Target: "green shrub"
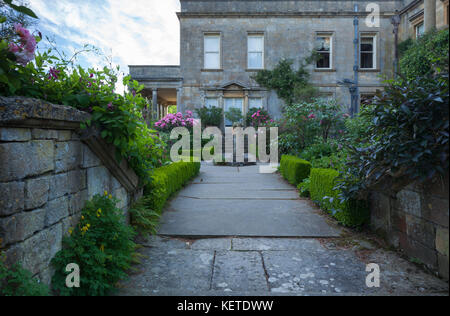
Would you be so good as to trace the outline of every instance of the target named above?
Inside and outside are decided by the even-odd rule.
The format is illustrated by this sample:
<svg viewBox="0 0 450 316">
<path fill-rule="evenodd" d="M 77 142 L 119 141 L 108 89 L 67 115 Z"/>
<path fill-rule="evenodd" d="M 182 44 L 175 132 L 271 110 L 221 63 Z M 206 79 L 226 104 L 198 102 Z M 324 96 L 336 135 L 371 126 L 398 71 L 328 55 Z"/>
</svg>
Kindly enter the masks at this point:
<svg viewBox="0 0 450 316">
<path fill-rule="evenodd" d="M 170 197 L 184 186 L 187 182 L 198 174 L 200 169 L 200 163 L 196 162 L 178 162 L 155 169 L 152 178 L 153 182 L 145 188 L 145 195 L 149 197 L 148 200 L 149 202 L 148 207 L 154 211 L 161 212 L 166 202 Z"/>
<path fill-rule="evenodd" d="M 280 166 L 280 171 L 283 177 L 289 181 L 292 184 L 297 186 L 300 183 L 305 179 L 309 177 L 311 168 L 311 164 L 310 163 L 295 156 L 283 155 L 281 159 Z"/>
<path fill-rule="evenodd" d="M 399 63 L 400 69 L 400 73 L 405 76 L 407 80 L 411 81 L 416 79 L 418 77 L 429 75 L 435 72 L 436 68 L 445 68 L 446 64 L 448 68 L 449 36 L 449 30 L 446 29 L 441 31 L 434 31 L 425 34 L 415 41 L 409 43 L 407 48 L 402 55 Z"/>
<path fill-rule="evenodd" d="M 339 175 L 338 171 L 331 169 L 314 169 L 311 170 L 310 196 L 312 200 L 316 203 L 325 211 L 327 211 L 331 214 L 342 224 L 349 227 L 359 227 L 370 222 L 368 206 L 366 201 L 352 199 L 342 202 L 339 198 L 339 191 L 335 190 L 336 179 Z"/>
<path fill-rule="evenodd" d="M 216 107 L 206 108 L 208 107 L 203 107 L 195 110 L 198 116 L 201 120 L 202 126 L 203 128 L 207 127 L 212 126 L 220 127 L 223 119 L 223 110 L 220 108 Z"/>
<path fill-rule="evenodd" d="M 52 261 L 55 271 L 52 281 L 53 288 L 59 295 L 82 296 L 95 296 L 106 295 L 114 290 L 116 282 L 128 276 L 126 272 L 130 267 L 135 247 L 133 240 L 135 233 L 131 226 L 126 225 L 122 210 L 116 208 L 117 200 L 105 192 L 105 196 L 96 195 L 92 200 L 87 202 L 82 212 L 82 216 L 78 225 L 69 231 L 70 236 L 63 238 L 63 249 L 56 254 Z M 65 284 L 67 275 L 66 266 L 71 263 L 79 264 L 80 270 L 80 288 L 67 288 Z"/>
<path fill-rule="evenodd" d="M 242 114 L 242 110 L 238 108 L 231 108 L 226 112 L 225 113 L 225 118 L 234 126 L 240 126 L 243 124 L 243 120 L 244 118 Z"/>
<path fill-rule="evenodd" d="M 8 268 L 4 262 L 4 257 L 0 255 L 0 296 L 49 296 L 49 290 L 47 286 L 38 282 L 38 280 L 34 279 L 29 271 L 24 269 L 19 263 L 15 264 Z"/>
<path fill-rule="evenodd" d="M 299 189 L 299 193 L 300 197 L 304 197 L 306 198 L 310 197 L 310 185 L 311 183 L 310 178 L 306 178 L 299 184 L 298 184 L 297 188 Z"/>
<path fill-rule="evenodd" d="M 131 219 L 131 224 L 135 229 L 139 233 L 144 235 L 151 234 L 156 234 L 160 218 L 160 214 L 156 211 L 151 208 L 152 203 L 149 196 L 145 196 L 134 204 L 129 211 Z"/>
</svg>

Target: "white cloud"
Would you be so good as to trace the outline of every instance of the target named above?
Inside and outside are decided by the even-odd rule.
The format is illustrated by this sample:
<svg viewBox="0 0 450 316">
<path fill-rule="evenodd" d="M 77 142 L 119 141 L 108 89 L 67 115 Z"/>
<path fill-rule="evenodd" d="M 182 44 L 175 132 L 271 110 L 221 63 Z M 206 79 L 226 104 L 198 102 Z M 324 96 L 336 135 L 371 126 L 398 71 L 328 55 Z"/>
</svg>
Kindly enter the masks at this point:
<svg viewBox="0 0 450 316">
<path fill-rule="evenodd" d="M 108 55 L 113 55 L 115 63 L 119 64 L 123 72 L 128 72 L 128 65 L 135 64 L 179 64 L 179 22 L 175 13 L 180 9 L 178 0 L 134 0 L 130 1 L 116 0 L 86 0 L 82 1 L 70 0 L 49 1 L 45 0 L 31 0 L 30 5 L 40 18 L 40 23 L 39 27 L 46 36 L 45 32 L 53 33 L 63 40 L 62 46 L 69 47 L 81 47 L 85 44 L 91 44 L 101 49 Z M 91 63 L 99 62 L 98 58 L 87 57 L 87 61 Z M 100 65 L 92 64 L 93 68 Z"/>
</svg>

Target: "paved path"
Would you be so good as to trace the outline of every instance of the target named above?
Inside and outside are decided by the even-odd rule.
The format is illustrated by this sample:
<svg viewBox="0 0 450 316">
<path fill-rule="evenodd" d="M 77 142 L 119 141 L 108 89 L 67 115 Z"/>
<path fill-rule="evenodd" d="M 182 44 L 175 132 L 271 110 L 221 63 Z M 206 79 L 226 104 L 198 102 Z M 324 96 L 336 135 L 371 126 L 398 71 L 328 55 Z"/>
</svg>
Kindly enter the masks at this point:
<svg viewBox="0 0 450 316">
<path fill-rule="evenodd" d="M 184 189 L 169 204 L 163 216 L 159 235 L 142 242 L 143 262 L 126 282 L 122 283 L 119 295 L 270 295 L 351 295 L 378 294 L 383 295 L 408 294 L 415 295 L 448 294 L 448 284 L 424 272 L 414 265 L 391 252 L 379 249 L 366 240 L 339 228 L 308 201 L 299 199 L 296 191 L 277 174 L 259 174 L 257 167 L 216 167 L 203 165 L 200 176 Z M 378 263 L 381 270 L 381 287 L 375 289 L 366 287 L 367 263 Z"/>
<path fill-rule="evenodd" d="M 162 218 L 159 235 L 195 238 L 232 236 L 257 237 L 336 237 L 340 235 L 340 231 L 328 225 L 322 217 L 315 213 L 315 208 L 307 201 L 299 199 L 297 189 L 285 182 L 278 174 L 260 174 L 257 166 L 243 167 L 217 167 L 204 165 L 198 178 L 189 186 L 182 190 L 176 198 L 171 202 Z"/>
</svg>

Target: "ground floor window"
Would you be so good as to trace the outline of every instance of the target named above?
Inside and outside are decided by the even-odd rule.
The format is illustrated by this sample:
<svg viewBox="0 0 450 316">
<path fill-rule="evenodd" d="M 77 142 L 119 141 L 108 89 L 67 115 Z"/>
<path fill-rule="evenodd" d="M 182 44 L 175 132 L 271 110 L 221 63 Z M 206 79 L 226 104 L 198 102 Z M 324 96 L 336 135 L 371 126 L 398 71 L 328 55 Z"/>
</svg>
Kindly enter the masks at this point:
<svg viewBox="0 0 450 316">
<path fill-rule="evenodd" d="M 415 34 L 416 38 L 419 38 L 420 37 L 425 33 L 424 22 L 422 22 L 418 24 L 415 27 Z"/>
<path fill-rule="evenodd" d="M 249 109 L 255 108 L 262 109 L 263 107 L 263 105 L 262 98 L 249 98 Z"/>
<path fill-rule="evenodd" d="M 224 101 L 225 126 L 231 126 L 238 121 L 242 119 L 242 118 L 243 117 L 239 118 L 239 112 L 242 117 L 242 113 L 244 102 L 242 98 L 225 98 Z"/>
<path fill-rule="evenodd" d="M 215 107 L 219 107 L 219 102 L 218 98 L 206 98 L 205 101 L 205 107 L 210 108 Z"/>
</svg>

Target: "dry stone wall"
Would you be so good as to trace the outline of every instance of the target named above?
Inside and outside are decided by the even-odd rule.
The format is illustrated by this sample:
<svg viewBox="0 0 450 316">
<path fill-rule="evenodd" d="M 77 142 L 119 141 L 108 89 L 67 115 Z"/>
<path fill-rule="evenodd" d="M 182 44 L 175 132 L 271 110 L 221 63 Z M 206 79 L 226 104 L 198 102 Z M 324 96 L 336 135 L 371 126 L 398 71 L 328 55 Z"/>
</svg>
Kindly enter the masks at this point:
<svg viewBox="0 0 450 316">
<path fill-rule="evenodd" d="M 373 228 L 384 234 L 391 245 L 403 250 L 407 256 L 424 264 L 431 270 L 435 272 L 448 281 L 449 275 L 449 179 L 448 175 L 444 178 L 440 177 L 426 183 L 412 183 L 399 190 L 395 190 L 396 184 L 392 179 L 383 183 L 370 194 L 372 224 Z"/>
<path fill-rule="evenodd" d="M 118 164 L 113 157 L 113 149 L 106 144 L 94 133 L 88 136 L 80 136 L 79 123 L 88 118 L 88 114 L 71 108 L 54 105 L 31 99 L 0 97 L 0 250 L 6 253 L 8 263 L 20 262 L 43 282 L 49 284 L 52 272 L 48 263 L 61 248 L 62 238 L 79 220 L 81 211 L 86 201 L 95 195 L 108 191 L 121 201 L 118 207 L 126 211 L 130 205 L 142 193 L 138 186 L 138 178 L 124 163 Z M 128 218 L 127 212 L 123 215 Z"/>
</svg>

